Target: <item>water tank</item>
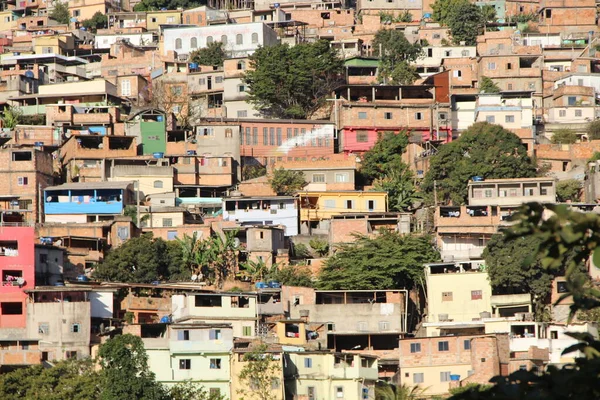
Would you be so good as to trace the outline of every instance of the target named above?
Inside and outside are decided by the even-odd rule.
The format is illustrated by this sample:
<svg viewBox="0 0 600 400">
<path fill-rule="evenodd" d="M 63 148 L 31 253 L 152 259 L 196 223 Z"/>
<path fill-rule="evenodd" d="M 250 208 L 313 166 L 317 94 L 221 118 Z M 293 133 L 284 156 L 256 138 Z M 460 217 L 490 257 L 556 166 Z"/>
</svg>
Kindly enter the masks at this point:
<svg viewBox="0 0 600 400">
<path fill-rule="evenodd" d="M 153 157 L 157 159 L 163 158 L 164 156 L 164 152 L 155 152 L 154 154 L 153 152 Z"/>
<path fill-rule="evenodd" d="M 453 381 L 460 381 L 460 375 L 456 375 L 452 374 L 450 376 L 450 380 Z"/>
<path fill-rule="evenodd" d="M 168 315 L 163 316 L 160 320 L 160 323 L 164 323 L 168 324 L 171 323 L 171 317 Z"/>
<path fill-rule="evenodd" d="M 28 78 L 34 78 L 34 74 L 33 71 L 29 70 L 28 69 L 25 73 L 25 76 Z"/>
<path fill-rule="evenodd" d="M 198 69 L 198 63 L 190 63 L 189 66 L 190 69 Z"/>
<path fill-rule="evenodd" d="M 36 147 L 42 147 L 44 144 L 44 142 L 35 142 L 34 145 Z"/>
<path fill-rule="evenodd" d="M 256 282 L 255 287 L 258 289 L 263 289 L 268 288 L 268 285 L 264 282 Z"/>
<path fill-rule="evenodd" d="M 481 176 L 473 176 L 472 179 L 474 182 L 480 182 L 484 181 L 484 178 Z"/>
<path fill-rule="evenodd" d="M 157 117 L 157 121 L 159 122 L 163 122 L 163 117 L 164 116 L 160 115 L 158 116 Z"/>
</svg>

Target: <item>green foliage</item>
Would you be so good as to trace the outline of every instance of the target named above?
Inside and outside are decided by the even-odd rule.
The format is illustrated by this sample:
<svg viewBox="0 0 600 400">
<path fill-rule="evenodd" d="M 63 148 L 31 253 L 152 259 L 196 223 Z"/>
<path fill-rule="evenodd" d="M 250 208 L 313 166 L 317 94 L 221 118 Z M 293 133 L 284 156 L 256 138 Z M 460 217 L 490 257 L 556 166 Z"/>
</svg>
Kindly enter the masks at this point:
<svg viewBox="0 0 600 400">
<path fill-rule="evenodd" d="M 190 380 L 185 380 L 187 381 L 180 382 L 168 389 L 168 396 L 169 400 L 222 400 L 226 397 L 221 395 L 215 394 L 211 394 L 207 392 L 205 388 L 200 385 L 194 383 Z"/>
<path fill-rule="evenodd" d="M 406 164 L 402 161 L 402 156 L 408 144 L 408 132 L 400 132 L 396 134 L 393 132 L 385 132 L 382 134 L 380 133 L 377 141 L 371 150 L 364 153 L 361 163 L 360 174 L 369 182 L 384 178 L 392 171 L 406 168 Z"/>
<path fill-rule="evenodd" d="M 322 40 L 312 43 L 302 43 L 291 47 L 286 44 L 262 47 L 250 56 L 250 66 L 245 75 L 244 81 L 249 86 L 248 101 L 264 115 L 273 118 L 297 118 L 301 119 L 310 118 L 314 113 L 325 105 L 327 96 L 343 82 L 342 75 L 343 62 L 338 56 L 335 50 L 331 48 L 328 41 Z"/>
<path fill-rule="evenodd" d="M 132 205 L 128 205 L 124 208 L 123 215 L 126 216 L 130 217 L 133 223 L 137 225 L 137 207 Z M 142 224 L 150 219 L 150 215 L 146 214 L 140 217 L 140 223 Z"/>
<path fill-rule="evenodd" d="M 469 46 L 475 45 L 477 36 L 481 33 L 485 22 L 495 19 L 495 11 L 493 16 L 489 9 L 483 10 L 478 7 L 467 0 L 436 0 L 432 5 L 433 14 L 432 16 L 434 20 L 449 27 L 454 44 L 458 44 L 463 41 Z"/>
<path fill-rule="evenodd" d="M 11 372 L 0 375 L 0 397 L 4 400 L 20 400 L 24 399 L 39 400 L 96 400 L 100 398 L 101 389 L 99 375 L 90 359 L 86 360 L 71 360 L 55 362 L 53 368 L 46 368 L 41 365 L 17 369 Z"/>
<path fill-rule="evenodd" d="M 58 1 L 54 1 L 54 7 L 52 11 L 49 16 L 52 19 L 56 21 L 61 24 L 69 24 L 71 16 L 69 12 L 68 4 L 66 1 L 65 3 Z"/>
<path fill-rule="evenodd" d="M 413 174 L 408 167 L 390 171 L 385 177 L 379 179 L 374 182 L 374 190 L 380 191 L 384 191 L 388 193 L 388 211 L 407 211 L 413 209 L 422 199 L 422 195 L 418 192 L 413 183 Z"/>
<path fill-rule="evenodd" d="M 551 138 L 551 143 L 556 144 L 572 144 L 577 142 L 578 138 L 577 134 L 571 129 L 563 128 L 564 129 L 559 129 L 555 131 Z"/>
<path fill-rule="evenodd" d="M 494 6 L 490 4 L 486 4 L 481 7 L 480 11 L 484 22 L 496 22 L 497 17 L 496 10 Z"/>
<path fill-rule="evenodd" d="M 181 249 L 168 243 L 160 238 L 153 238 L 151 234 L 145 234 L 139 237 L 130 239 L 119 247 L 109 251 L 103 262 L 98 265 L 94 272 L 94 278 L 103 281 L 143 283 L 148 283 L 158 280 L 168 280 L 173 275 L 181 273 Z"/>
<path fill-rule="evenodd" d="M 533 258 L 541 242 L 539 238 L 508 236 L 500 233 L 493 235 L 483 252 L 491 285 L 495 292 L 501 294 L 515 294 L 528 293 L 532 295 L 537 320 L 542 320 L 544 312 L 544 306 L 551 291 L 551 286 L 554 275 L 547 272 L 541 265 L 541 257 Z"/>
<path fill-rule="evenodd" d="M 318 256 L 322 257 L 326 255 L 328 253 L 329 249 L 329 243 L 327 240 L 318 238 L 312 238 L 314 239 L 310 239 L 309 244 L 312 249 L 316 252 Z"/>
<path fill-rule="evenodd" d="M 252 399 L 263 400 L 274 400 L 278 399 L 277 392 L 272 389 L 276 380 L 278 386 L 283 385 L 279 378 L 281 367 L 280 365 L 281 361 L 275 360 L 271 353 L 268 353 L 268 347 L 262 344 L 251 352 L 244 355 L 244 366 L 238 376 L 243 388 L 238 390 L 240 400 Z"/>
<path fill-rule="evenodd" d="M 244 269 L 241 269 L 241 274 L 246 277 L 252 282 L 261 282 L 266 280 L 271 275 L 273 271 L 277 269 L 277 265 L 274 264 L 269 268 L 263 259 L 259 259 L 258 261 L 253 260 L 249 260 L 242 263 L 239 265 Z"/>
<path fill-rule="evenodd" d="M 2 118 L 2 124 L 3 128 L 7 128 L 13 130 L 21 121 L 22 117 L 22 113 L 20 109 L 15 107 L 9 107 L 4 110 Z"/>
<path fill-rule="evenodd" d="M 600 138 L 600 120 L 596 120 L 591 122 L 587 125 L 586 133 L 587 132 L 590 141 L 591 140 L 599 140 Z"/>
<path fill-rule="evenodd" d="M 523 23 L 529 22 L 532 21 L 537 21 L 539 17 L 538 18 L 538 14 L 534 13 L 528 13 L 526 14 L 519 14 L 512 16 L 509 17 L 510 22 Z"/>
<path fill-rule="evenodd" d="M 483 93 L 499 93 L 500 89 L 497 85 L 491 78 L 484 76 L 482 76 L 479 85 L 479 91 Z"/>
<path fill-rule="evenodd" d="M 81 24 L 84 27 L 89 31 L 96 33 L 97 29 L 104 28 L 108 26 L 108 19 L 106 15 L 98 11 L 89 19 L 82 21 Z"/>
<path fill-rule="evenodd" d="M 207 47 L 199 49 L 195 51 L 190 54 L 190 61 L 194 63 L 198 63 L 199 65 L 210 66 L 223 66 L 224 59 L 226 58 L 226 54 L 222 42 L 212 42 L 207 45 Z"/>
<path fill-rule="evenodd" d="M 262 165 L 258 164 L 255 164 L 251 165 L 244 165 L 242 168 L 242 181 L 253 179 L 266 175 L 267 173 L 266 167 Z"/>
<path fill-rule="evenodd" d="M 306 265 L 288 265 L 275 270 L 271 272 L 270 279 L 279 282 L 283 285 L 289 286 L 310 287 L 314 286 L 312 275 L 310 271 Z"/>
<path fill-rule="evenodd" d="M 384 24 L 389 23 L 403 23 L 412 22 L 413 18 L 412 14 L 407 10 L 405 10 L 396 16 L 392 13 L 381 11 L 379 13 L 380 18 L 380 22 Z"/>
<path fill-rule="evenodd" d="M 457 395 L 461 395 L 466 392 L 483 392 L 488 390 L 493 386 L 491 385 L 484 385 L 473 383 L 469 383 L 464 386 L 457 387 L 449 389 L 449 393 L 454 396 Z"/>
<path fill-rule="evenodd" d="M 167 400 L 168 396 L 163 386 L 155 381 L 155 376 L 148 368 L 148 357 L 141 338 L 130 334 L 123 334 L 110 339 L 100 346 L 98 354 L 100 364 L 102 368 L 100 375 L 103 389 L 100 398 L 102 400 L 139 399 L 150 400 Z"/>
<path fill-rule="evenodd" d="M 381 59 L 378 78 L 380 82 L 391 84 L 412 84 L 417 77 L 416 70 L 410 63 L 415 61 L 422 56 L 422 46 L 418 43 L 410 43 L 402 32 L 394 29 L 380 29 L 375 35 L 372 46 L 376 55 Z"/>
<path fill-rule="evenodd" d="M 429 169 L 420 188 L 429 194 L 433 194 L 434 182 L 437 182 L 438 202 L 446 203 L 450 201 L 456 205 L 465 204 L 467 199 L 467 183 L 474 176 L 481 176 L 487 179 L 504 178 L 523 178 L 536 176 L 536 165 L 527 154 L 527 150 L 517 135 L 499 126 L 481 122 L 473 125 L 463 132 L 459 139 L 440 147 L 439 151 L 432 157 Z"/>
<path fill-rule="evenodd" d="M 307 185 L 304 174 L 302 171 L 287 170 L 283 168 L 274 169 L 269 179 L 269 183 L 272 189 L 277 195 L 284 196 L 289 196 L 294 194 L 303 188 Z"/>
<path fill-rule="evenodd" d="M 569 201 L 576 202 L 580 200 L 580 196 L 582 187 L 582 182 L 576 179 L 566 179 L 558 182 L 556 188 L 557 196 L 559 202 L 565 202 Z"/>
<path fill-rule="evenodd" d="M 412 386 L 405 383 L 395 386 L 386 382 L 378 381 L 375 388 L 375 400 L 420 400 L 426 397 L 427 388 L 423 388 L 418 385 Z"/>
<path fill-rule="evenodd" d="M 134 11 L 155 11 L 160 10 L 164 8 L 170 10 L 175 10 L 179 8 L 185 9 L 194 8 L 202 5 L 202 2 L 198 0 L 143 0 L 134 6 Z"/>
<path fill-rule="evenodd" d="M 433 247 L 430 236 L 402 235 L 384 230 L 374 238 L 363 236 L 356 236 L 355 243 L 341 245 L 335 255 L 328 259 L 319 276 L 319 288 L 327 290 L 350 290 L 373 289 L 411 288 L 423 280 L 423 263 L 432 262 L 439 259 L 439 254 Z"/>
<path fill-rule="evenodd" d="M 301 243 L 294 243 L 293 248 L 294 257 L 297 258 L 310 258 L 311 254 L 308 248 L 305 244 Z"/>
<path fill-rule="evenodd" d="M 600 160 L 600 152 L 596 151 L 595 151 L 592 156 L 588 161 L 589 162 L 597 161 Z"/>
</svg>

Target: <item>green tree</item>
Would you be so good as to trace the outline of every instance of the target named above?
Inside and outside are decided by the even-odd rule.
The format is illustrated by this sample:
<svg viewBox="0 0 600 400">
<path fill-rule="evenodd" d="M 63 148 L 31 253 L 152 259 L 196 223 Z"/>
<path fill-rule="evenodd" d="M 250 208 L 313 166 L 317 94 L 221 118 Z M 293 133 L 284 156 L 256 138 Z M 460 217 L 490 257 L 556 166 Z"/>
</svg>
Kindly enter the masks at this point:
<svg viewBox="0 0 600 400">
<path fill-rule="evenodd" d="M 375 35 L 372 46 L 376 54 L 380 59 L 379 75 L 378 79 L 382 82 L 390 84 L 401 84 L 403 85 L 412 84 L 418 76 L 414 67 L 410 63 L 415 61 L 423 55 L 422 46 L 418 43 L 410 43 L 402 32 L 394 29 L 380 29 Z"/>
<path fill-rule="evenodd" d="M 318 256 L 322 257 L 326 255 L 329 251 L 329 243 L 327 240 L 318 238 L 312 238 L 309 242 L 310 247 L 316 252 Z"/>
<path fill-rule="evenodd" d="M 559 129 L 555 131 L 551 138 L 551 143 L 556 144 L 572 144 L 577 142 L 578 138 L 577 134 L 573 130 L 564 128 L 563 129 Z"/>
<path fill-rule="evenodd" d="M 243 359 L 244 365 L 238 376 L 243 388 L 238 390 L 239 400 L 249 400 L 253 399 L 262 400 L 274 400 L 278 398 L 277 391 L 272 388 L 279 387 L 283 384 L 279 377 L 281 374 L 281 361 L 275 359 L 272 354 L 268 352 L 268 347 L 262 343 L 251 352 L 245 354 Z M 281 393 L 281 388 L 277 390 Z"/>
<path fill-rule="evenodd" d="M 108 281 L 142 283 L 149 283 L 157 280 L 170 279 L 170 271 L 177 270 L 176 266 L 170 264 L 170 262 L 176 263 L 178 258 L 175 258 L 174 250 L 167 251 L 168 247 L 166 242 L 160 238 L 153 238 L 151 234 L 145 234 L 139 237 L 130 239 L 118 248 L 111 249 L 105 258 L 94 271 L 94 278 L 99 280 Z"/>
<path fill-rule="evenodd" d="M 277 269 L 276 264 L 269 267 L 263 259 L 256 260 L 248 260 L 240 264 L 243 269 L 241 270 L 241 274 L 246 277 L 250 279 L 251 282 L 261 282 L 266 280 L 271 275 L 273 270 Z"/>
<path fill-rule="evenodd" d="M 137 207 L 132 205 L 128 205 L 124 208 L 123 215 L 126 216 L 130 217 L 133 223 L 137 225 Z M 140 223 L 143 227 L 143 223 L 149 220 L 150 216 L 149 214 L 145 214 L 141 216 L 140 217 Z"/>
<path fill-rule="evenodd" d="M 69 24 L 71 16 L 68 7 L 68 3 L 64 3 L 59 1 L 55 1 L 53 11 L 49 14 L 50 18 L 56 21 L 61 24 Z"/>
<path fill-rule="evenodd" d="M 286 196 L 292 195 L 303 188 L 307 185 L 303 171 L 296 171 L 280 168 L 278 169 L 274 169 L 269 179 L 269 183 L 272 189 L 277 195 Z"/>
<path fill-rule="evenodd" d="M 19 108 L 13 107 L 9 107 L 4 110 L 2 118 L 2 126 L 9 129 L 14 130 L 17 125 L 21 123 L 22 116 L 22 112 Z"/>
<path fill-rule="evenodd" d="M 184 9 L 194 8 L 202 5 L 202 2 L 199 0 L 143 0 L 134 6 L 134 11 L 156 11 L 164 9 L 175 10 L 179 8 Z"/>
<path fill-rule="evenodd" d="M 596 151 L 595 151 L 588 161 L 589 162 L 597 161 L 600 160 L 600 152 Z"/>
<path fill-rule="evenodd" d="M 11 372 L 0 375 L 0 397 L 4 400 L 19 400 L 23 399 L 40 400 L 96 400 L 100 398 L 101 384 L 99 375 L 90 359 L 84 360 L 71 360 L 55 362 L 53 366 L 49 368 L 40 365 L 17 369 Z"/>
<path fill-rule="evenodd" d="M 309 118 L 326 104 L 326 99 L 343 81 L 341 73 L 343 65 L 342 61 L 326 40 L 320 40 L 313 43 L 302 43 L 291 47 L 285 44 L 261 47 L 249 57 L 250 67 L 246 72 L 244 80 L 248 87 L 248 101 L 265 116 L 276 118 L 297 118 L 302 119 Z"/>
<path fill-rule="evenodd" d="M 596 120 L 591 122 L 587 125 L 586 131 L 590 140 L 599 140 L 600 138 L 600 120 Z"/>
<path fill-rule="evenodd" d="M 265 166 L 258 164 L 254 164 L 256 165 L 244 165 L 242 168 L 242 181 L 244 181 L 257 178 L 263 176 L 267 175 L 267 171 Z"/>
<path fill-rule="evenodd" d="M 432 9 L 432 17 L 434 21 L 438 22 L 443 25 L 448 25 L 447 20 L 448 22 L 449 15 L 453 7 L 458 3 L 463 0 L 437 0 L 431 5 Z"/>
<path fill-rule="evenodd" d="M 130 334 L 114 336 L 100 346 L 98 354 L 99 362 L 102 368 L 100 374 L 103 388 L 100 398 L 102 400 L 140 399 L 149 400 L 168 400 L 165 388 L 155 381 L 155 376 L 148 368 L 148 357 L 141 338 Z"/>
<path fill-rule="evenodd" d="M 380 134 L 374 146 L 364 154 L 361 163 L 360 174 L 370 183 L 377 179 L 385 178 L 391 171 L 399 170 L 403 170 L 409 167 L 402 161 L 402 156 L 408 144 L 408 133 L 403 131 L 397 134 L 388 131 Z"/>
<path fill-rule="evenodd" d="M 319 276 L 318 288 L 329 290 L 348 290 L 406 288 L 411 288 L 423 281 L 423 264 L 439 260 L 439 254 L 434 248 L 430 236 L 402 235 L 384 230 L 380 234 L 373 238 L 365 236 L 357 236 L 355 243 L 341 245 L 335 254 L 327 260 Z"/>
<path fill-rule="evenodd" d="M 581 190 L 583 185 L 581 181 L 576 179 L 566 179 L 558 182 L 556 186 L 557 197 L 559 202 L 565 202 L 569 201 L 576 202 L 580 200 Z"/>
<path fill-rule="evenodd" d="M 98 11 L 89 19 L 82 21 L 81 24 L 84 27 L 89 31 L 96 33 L 97 29 L 106 28 L 108 23 L 108 19 L 106 15 Z"/>
<path fill-rule="evenodd" d="M 388 210 L 393 211 L 407 211 L 413 209 L 422 200 L 422 196 L 417 190 L 413 183 L 413 174 L 407 167 L 389 171 L 384 178 L 377 179 L 374 183 L 374 189 L 378 191 L 384 191 L 388 193 Z"/>
<path fill-rule="evenodd" d="M 481 7 L 481 12 L 482 18 L 484 22 L 496 22 L 497 16 L 496 10 L 494 6 L 490 4 L 486 4 Z"/>
<path fill-rule="evenodd" d="M 311 256 L 310 252 L 308 248 L 305 244 L 301 243 L 294 243 L 293 246 L 293 254 L 295 258 L 310 258 Z"/>
<path fill-rule="evenodd" d="M 375 389 L 375 400 L 420 400 L 426 397 L 427 389 L 418 385 L 412 386 L 408 384 L 404 383 L 400 385 L 394 385 L 378 380 Z"/>
<path fill-rule="evenodd" d="M 525 147 L 517 135 L 499 126 L 481 122 L 473 125 L 463 132 L 459 139 L 440 147 L 438 152 L 431 158 L 430 167 L 424 178 L 421 189 L 431 195 L 436 185 L 438 202 L 446 203 L 451 201 L 454 205 L 465 204 L 467 199 L 467 185 L 469 180 L 476 176 L 481 176 L 487 179 L 506 178 L 523 178 L 536 176 L 536 165 L 528 155 Z"/>
<path fill-rule="evenodd" d="M 199 65 L 210 66 L 223 66 L 223 63 L 226 57 L 226 54 L 222 42 L 212 42 L 208 44 L 207 43 L 207 47 L 199 49 L 195 51 L 190 54 L 190 61 L 194 63 L 198 63 Z"/>
<path fill-rule="evenodd" d="M 303 264 L 292 265 L 284 266 L 271 272 L 270 279 L 279 282 L 283 285 L 290 286 L 309 287 L 313 287 L 314 284 L 311 272 L 307 266 Z"/>
<path fill-rule="evenodd" d="M 500 89 L 497 85 L 491 78 L 484 76 L 482 76 L 479 85 L 479 91 L 483 93 L 499 93 Z"/>
<path fill-rule="evenodd" d="M 194 383 L 190 380 L 185 380 L 187 381 L 179 382 L 173 386 L 168 389 L 168 396 L 169 400 L 222 400 L 226 397 L 219 394 L 207 392 L 203 386 Z"/>
<path fill-rule="evenodd" d="M 476 45 L 477 36 L 482 33 L 485 20 L 480 8 L 468 0 L 454 0 L 452 7 L 449 11 L 445 22 L 449 28 L 452 36 L 453 42 L 456 44 L 463 42 L 468 46 L 472 46 Z"/>
<path fill-rule="evenodd" d="M 542 240 L 538 238 L 505 236 L 504 234 L 495 234 L 489 241 L 483 253 L 491 285 L 495 292 L 499 294 L 512 294 L 531 293 L 537 320 L 542 320 L 544 316 L 545 305 L 551 292 L 551 286 L 554 275 L 548 273 L 542 266 L 540 257 L 531 260 L 531 255 L 535 254 Z"/>
</svg>

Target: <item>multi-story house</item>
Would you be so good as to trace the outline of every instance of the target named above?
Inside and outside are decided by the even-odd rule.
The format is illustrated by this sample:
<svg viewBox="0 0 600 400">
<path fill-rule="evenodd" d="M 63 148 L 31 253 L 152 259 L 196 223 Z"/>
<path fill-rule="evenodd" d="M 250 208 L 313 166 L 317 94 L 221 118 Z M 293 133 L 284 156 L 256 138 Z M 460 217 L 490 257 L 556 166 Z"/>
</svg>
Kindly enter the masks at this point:
<svg viewBox="0 0 600 400">
<path fill-rule="evenodd" d="M 355 177 L 358 164 L 357 157 L 353 156 L 341 155 L 336 154 L 316 160 L 306 161 L 279 161 L 273 165 L 273 169 L 283 168 L 284 169 L 302 172 L 308 184 L 302 190 L 311 192 L 316 191 L 320 192 L 333 191 L 346 191 L 355 189 L 356 180 Z"/>
<path fill-rule="evenodd" d="M 543 91 L 542 82 L 543 57 L 539 54 L 535 54 L 517 55 L 509 53 L 511 47 L 500 44 L 489 49 L 487 53 L 482 53 L 479 62 L 479 77 L 488 77 L 498 85 L 501 90 L 506 91 L 529 91 L 533 92 L 534 99 L 539 102 Z"/>
<path fill-rule="evenodd" d="M 586 38 L 588 32 L 597 29 L 596 22 L 596 15 L 595 2 L 592 0 L 582 0 L 578 1 L 570 0 L 541 0 L 539 6 L 539 13 L 540 17 L 539 24 L 539 28 L 541 32 L 555 33 L 560 33 L 566 36 L 567 35 L 581 34 L 582 37 Z"/>
<path fill-rule="evenodd" d="M 260 114 L 250 103 L 246 101 L 248 96 L 247 87 L 243 80 L 245 72 L 250 64 L 246 56 L 241 58 L 232 58 L 224 61 L 223 102 L 225 109 L 225 116 L 230 119 L 251 118 L 261 118 Z"/>
<path fill-rule="evenodd" d="M 42 211 L 40 204 L 43 189 L 54 184 L 54 172 L 52 155 L 35 148 L 7 148 L 0 150 L 0 171 L 4 178 L 0 186 L 0 204 L 2 208 L 0 212 L 0 224 L 5 223 L 30 223 L 41 222 L 40 218 Z"/>
<path fill-rule="evenodd" d="M 291 196 L 256 196 L 252 197 L 235 197 L 223 198 L 223 221 L 234 221 L 241 225 L 258 225 L 281 226 L 285 227 L 285 236 L 294 236 L 299 234 L 299 213 L 298 198 Z"/>
</svg>

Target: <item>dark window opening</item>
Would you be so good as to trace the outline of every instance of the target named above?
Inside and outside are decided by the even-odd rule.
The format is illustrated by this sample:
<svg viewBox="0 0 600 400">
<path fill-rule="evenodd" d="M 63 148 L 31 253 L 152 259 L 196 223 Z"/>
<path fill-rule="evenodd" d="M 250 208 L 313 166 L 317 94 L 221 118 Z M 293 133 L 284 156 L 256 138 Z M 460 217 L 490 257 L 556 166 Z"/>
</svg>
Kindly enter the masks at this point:
<svg viewBox="0 0 600 400">
<path fill-rule="evenodd" d="M 32 152 L 28 152 L 13 152 L 12 155 L 12 161 L 31 161 L 32 159 Z"/>
<path fill-rule="evenodd" d="M 133 141 L 133 138 L 125 137 L 110 137 L 109 140 L 109 149 L 112 150 L 126 150 L 130 148 Z"/>
<path fill-rule="evenodd" d="M 222 307 L 222 300 L 221 296 L 196 295 L 195 298 L 195 306 L 198 307 Z"/>
</svg>

